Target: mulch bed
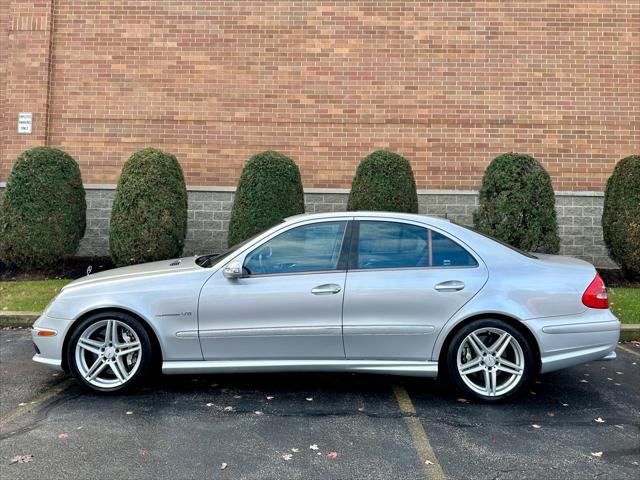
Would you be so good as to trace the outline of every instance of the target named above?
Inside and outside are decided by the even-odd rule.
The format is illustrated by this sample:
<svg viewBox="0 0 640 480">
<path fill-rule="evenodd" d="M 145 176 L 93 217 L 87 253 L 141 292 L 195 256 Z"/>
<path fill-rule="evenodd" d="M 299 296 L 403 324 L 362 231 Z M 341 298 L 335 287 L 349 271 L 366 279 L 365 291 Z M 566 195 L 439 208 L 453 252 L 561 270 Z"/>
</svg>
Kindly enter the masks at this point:
<svg viewBox="0 0 640 480">
<path fill-rule="evenodd" d="M 640 280 L 636 279 L 637 280 L 630 279 L 625 277 L 620 269 L 597 269 L 606 286 L 608 287 L 631 288 L 640 288 Z"/>
<path fill-rule="evenodd" d="M 46 271 L 42 271 L 26 272 L 8 268 L 4 263 L 0 262 L 0 281 L 25 280 L 41 280 L 65 278 L 66 279 L 75 279 L 87 275 L 87 271 L 91 266 L 91 273 L 94 273 L 114 268 L 114 265 L 110 257 L 68 257 L 59 265 Z"/>
</svg>

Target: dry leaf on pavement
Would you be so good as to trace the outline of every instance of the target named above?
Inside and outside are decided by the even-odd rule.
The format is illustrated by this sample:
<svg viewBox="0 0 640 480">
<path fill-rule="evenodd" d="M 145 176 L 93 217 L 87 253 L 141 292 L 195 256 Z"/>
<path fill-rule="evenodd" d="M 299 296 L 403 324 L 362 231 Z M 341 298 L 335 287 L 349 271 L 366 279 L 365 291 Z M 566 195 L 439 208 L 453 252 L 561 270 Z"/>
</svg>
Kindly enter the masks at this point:
<svg viewBox="0 0 640 480">
<path fill-rule="evenodd" d="M 309 449 L 314 450 L 318 450 L 319 448 L 317 444 L 313 444 L 309 446 Z"/>
<path fill-rule="evenodd" d="M 223 410 L 229 412 L 234 411 L 234 407 L 232 406 L 225 406 Z"/>
<path fill-rule="evenodd" d="M 425 465 L 434 465 L 434 463 L 432 461 L 428 460 L 426 460 L 425 463 Z"/>
<path fill-rule="evenodd" d="M 61 439 L 67 439 L 68 437 L 68 433 L 66 432 L 62 432 L 58 434 L 58 438 Z"/>
<path fill-rule="evenodd" d="M 327 454 L 327 457 L 332 458 L 336 458 L 338 456 L 337 452 L 333 451 L 332 451 Z"/>
<path fill-rule="evenodd" d="M 221 470 L 223 470 L 227 468 L 228 466 L 228 464 L 223 462 L 222 464 L 221 462 L 220 469 Z"/>
<path fill-rule="evenodd" d="M 593 457 L 597 457 L 598 458 L 602 456 L 603 454 L 603 452 L 601 451 L 597 452 L 591 452 L 591 454 Z"/>
<path fill-rule="evenodd" d="M 292 458 L 292 454 L 283 454 L 282 457 L 285 461 L 290 461 Z"/>
<path fill-rule="evenodd" d="M 600 417 L 597 418 L 593 420 L 597 423 L 605 423 L 605 420 Z"/>
<path fill-rule="evenodd" d="M 146 456 L 148 454 L 148 450 L 145 448 L 139 448 L 138 451 L 139 456 Z"/>
<path fill-rule="evenodd" d="M 10 463 L 10 464 L 19 463 L 28 463 L 32 461 L 33 459 L 33 455 L 16 455 L 18 456 L 13 457 Z"/>
<path fill-rule="evenodd" d="M 537 424 L 533 424 L 530 426 L 534 429 L 541 429 L 542 427 L 542 426 Z"/>
</svg>

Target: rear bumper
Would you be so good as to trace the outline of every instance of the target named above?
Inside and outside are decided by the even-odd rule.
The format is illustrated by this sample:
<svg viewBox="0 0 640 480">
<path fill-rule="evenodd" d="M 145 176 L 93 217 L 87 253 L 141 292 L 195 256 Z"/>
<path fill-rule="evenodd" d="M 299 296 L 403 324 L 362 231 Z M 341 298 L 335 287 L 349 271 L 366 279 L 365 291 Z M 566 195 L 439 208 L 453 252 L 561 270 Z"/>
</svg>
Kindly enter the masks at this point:
<svg viewBox="0 0 640 480">
<path fill-rule="evenodd" d="M 620 334 L 620 321 L 608 310 L 587 309 L 583 314 L 527 320 L 525 323 L 536 337 L 540 350 L 541 374 L 591 361 L 604 359 L 609 360 L 615 358 L 615 350 Z"/>
</svg>

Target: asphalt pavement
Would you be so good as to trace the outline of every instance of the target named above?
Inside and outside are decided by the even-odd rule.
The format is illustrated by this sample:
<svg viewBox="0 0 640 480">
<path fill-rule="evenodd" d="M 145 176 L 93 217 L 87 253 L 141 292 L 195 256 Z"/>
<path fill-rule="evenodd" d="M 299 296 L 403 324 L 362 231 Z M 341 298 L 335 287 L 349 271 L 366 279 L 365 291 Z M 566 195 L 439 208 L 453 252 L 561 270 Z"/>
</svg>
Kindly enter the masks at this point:
<svg viewBox="0 0 640 480">
<path fill-rule="evenodd" d="M 32 348 L 27 330 L 0 330 L 0 479 L 163 479 L 529 479 L 640 479 L 640 348 L 629 343 L 619 347 L 616 361 L 596 362 L 542 376 L 523 399 L 500 405 L 488 405 L 465 400 L 433 380 L 358 374 L 261 374 L 190 376 L 162 376 L 135 394 L 101 396 L 86 392 L 68 377 L 31 362 Z"/>
</svg>

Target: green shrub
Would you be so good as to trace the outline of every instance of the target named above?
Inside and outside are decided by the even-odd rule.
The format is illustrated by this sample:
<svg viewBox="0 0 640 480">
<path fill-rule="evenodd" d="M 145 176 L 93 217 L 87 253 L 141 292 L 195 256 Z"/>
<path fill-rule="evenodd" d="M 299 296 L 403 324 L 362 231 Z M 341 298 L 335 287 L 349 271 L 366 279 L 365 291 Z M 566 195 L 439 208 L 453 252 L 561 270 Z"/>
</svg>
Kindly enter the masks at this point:
<svg viewBox="0 0 640 480">
<path fill-rule="evenodd" d="M 354 178 L 347 206 L 347 211 L 390 211 L 395 212 L 418 213 L 418 203 L 416 187 L 411 166 L 408 160 L 398 154 L 383 150 L 377 150 L 366 157 L 360 162 Z"/>
<path fill-rule="evenodd" d="M 632 155 L 619 161 L 606 185 L 602 221 L 604 240 L 611 258 L 620 266 L 624 273 L 630 277 L 640 278 L 640 155 Z"/>
<path fill-rule="evenodd" d="M 291 159 L 275 151 L 266 151 L 255 155 L 247 161 L 242 172 L 235 195 L 228 233 L 228 241 L 229 247 L 235 245 L 275 225 L 288 216 L 304 213 L 304 197 L 302 184 L 298 167 Z"/>
<path fill-rule="evenodd" d="M 119 266 L 134 264 L 178 257 L 182 254 L 187 228 L 187 192 L 182 168 L 174 155 L 152 148 L 147 148 L 133 154 L 124 166 L 119 180 L 111 214 L 109 244 L 112 258 L 115 264 Z"/>
<path fill-rule="evenodd" d="M 550 177 L 542 165 L 531 156 L 517 153 L 508 153 L 496 157 L 485 171 L 480 192 L 480 207 L 474 215 L 474 225 L 480 230 L 524 251 L 536 251 L 548 253 L 559 253 L 559 240 L 555 204 L 555 197 Z"/>
<path fill-rule="evenodd" d="M 7 263 L 26 269 L 47 268 L 53 266 L 65 256 L 75 253 L 84 234 L 86 222 L 86 201 L 79 167 L 75 160 L 63 151 L 47 147 L 36 147 L 22 153 L 17 159 L 8 179 L 0 213 L 0 257 Z"/>
</svg>

